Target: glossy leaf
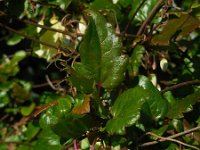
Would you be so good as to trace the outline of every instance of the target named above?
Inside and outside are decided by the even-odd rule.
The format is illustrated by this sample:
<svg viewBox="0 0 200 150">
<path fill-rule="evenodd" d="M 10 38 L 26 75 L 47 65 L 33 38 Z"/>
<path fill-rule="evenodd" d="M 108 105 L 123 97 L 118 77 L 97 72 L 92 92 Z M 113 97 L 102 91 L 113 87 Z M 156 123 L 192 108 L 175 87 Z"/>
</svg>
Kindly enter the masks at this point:
<svg viewBox="0 0 200 150">
<path fill-rule="evenodd" d="M 144 57 L 145 48 L 143 46 L 137 45 L 133 50 L 132 54 L 129 60 L 130 65 L 129 68 L 129 72 L 130 76 L 134 77 L 135 76 L 138 74 L 139 68 L 140 67 L 142 62 L 142 58 Z"/>
<path fill-rule="evenodd" d="M 91 14 L 90 23 L 87 31 L 83 41 L 80 46 L 80 55 L 82 64 L 86 66 L 85 68 L 88 68 L 89 72 L 91 72 L 96 82 L 99 83 L 105 88 L 111 89 L 119 85 L 122 81 L 124 77 L 124 73 L 126 68 L 127 60 L 126 56 L 120 55 L 121 51 L 121 42 L 117 36 L 115 34 L 111 25 L 112 24 L 106 23 L 106 21 L 99 13 L 95 12 L 90 12 Z"/>
<path fill-rule="evenodd" d="M 90 116 L 86 115 L 75 115 L 71 113 L 71 106 L 72 98 L 70 97 L 65 97 L 67 98 L 62 98 L 58 99 L 58 104 L 55 106 L 49 108 L 46 113 L 43 114 L 40 119 L 40 126 L 44 129 L 50 127 L 55 133 L 61 137 L 68 138 L 76 137 L 80 136 L 84 133 L 91 127 L 95 124 L 94 123 L 96 124 Z"/>
<path fill-rule="evenodd" d="M 178 100 L 176 100 L 170 92 L 165 93 L 165 96 L 168 101 L 169 101 L 169 110 L 167 115 L 169 118 L 176 119 L 181 118 L 183 117 L 183 113 L 185 113 L 191 111 L 193 109 L 192 106 L 193 105 L 195 104 L 200 97 L 200 92 L 199 90 L 195 92 L 194 93 L 189 95 L 182 99 Z"/>
<path fill-rule="evenodd" d="M 108 121 L 106 125 L 106 130 L 111 134 L 124 134 L 125 132 L 125 127 L 127 127 L 133 125 L 140 117 L 140 111 L 144 102 L 149 98 L 149 94 L 147 90 L 145 90 L 141 87 L 136 87 L 126 91 L 121 95 L 117 98 L 112 108 L 111 113 L 113 117 L 113 118 Z"/>
<path fill-rule="evenodd" d="M 43 129 L 41 133 L 40 132 L 39 137 L 35 144 L 33 148 L 33 150 L 39 150 L 37 149 L 46 150 L 44 149 L 53 150 L 59 150 L 61 149 L 60 138 L 60 137 L 53 132 L 50 128 L 46 129 Z"/>
<path fill-rule="evenodd" d="M 161 94 L 158 90 L 147 77 L 143 76 L 140 76 L 139 79 L 139 86 L 142 87 L 148 91 L 150 95 L 149 99 L 146 101 L 144 105 L 142 110 L 145 114 L 153 119 L 157 120 L 166 116 L 168 109 L 168 104 L 167 100 L 163 98 Z"/>
<path fill-rule="evenodd" d="M 199 20 L 192 16 L 188 14 L 183 14 L 178 18 L 174 18 L 169 20 L 163 28 L 163 30 L 158 34 L 153 37 L 151 42 L 155 45 L 169 45 L 169 44 L 172 39 L 176 40 L 180 40 L 183 37 L 187 35 L 193 31 L 197 28 L 198 28 L 200 24 L 200 20 Z"/>
</svg>

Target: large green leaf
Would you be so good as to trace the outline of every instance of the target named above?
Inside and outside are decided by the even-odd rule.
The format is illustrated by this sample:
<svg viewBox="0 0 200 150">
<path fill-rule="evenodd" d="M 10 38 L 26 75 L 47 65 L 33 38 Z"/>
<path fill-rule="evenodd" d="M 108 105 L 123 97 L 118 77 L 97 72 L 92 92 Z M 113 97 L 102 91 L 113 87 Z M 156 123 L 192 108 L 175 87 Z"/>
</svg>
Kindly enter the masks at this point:
<svg viewBox="0 0 200 150">
<path fill-rule="evenodd" d="M 182 99 L 178 100 L 176 100 L 173 96 L 171 92 L 166 92 L 165 95 L 166 98 L 169 102 L 169 110 L 167 115 L 169 118 L 176 119 L 181 118 L 183 117 L 183 113 L 184 113 L 188 112 L 192 110 L 192 105 L 194 105 L 200 97 L 200 90 L 199 90 L 195 92 L 194 93 L 189 95 Z"/>
<path fill-rule="evenodd" d="M 183 37 L 186 36 L 197 28 L 200 24 L 200 20 L 188 14 L 182 14 L 180 17 L 171 19 L 169 20 L 168 21 L 161 32 L 153 37 L 151 42 L 155 45 L 169 45 L 169 43 L 174 37 L 174 40 L 179 40 Z"/>
<path fill-rule="evenodd" d="M 163 98 L 160 92 L 152 83 L 148 78 L 144 76 L 140 76 L 139 79 L 139 86 L 143 87 L 145 89 L 149 92 L 150 96 L 148 100 L 145 103 L 142 110 L 145 114 L 153 119 L 157 120 L 157 119 L 165 117 L 167 113 L 168 109 L 168 104 L 167 100 Z"/>
<path fill-rule="evenodd" d="M 124 77 L 124 73 L 126 69 L 127 61 L 127 60 L 126 56 L 122 55 L 121 54 L 121 42 L 117 36 L 115 34 L 111 24 L 107 23 L 104 17 L 99 14 L 99 13 L 92 11 L 89 13 L 91 14 L 90 23 L 87 31 L 82 43 L 81 44 L 79 50 L 80 51 L 81 63 L 90 71 L 93 76 L 94 80 L 105 88 L 111 89 L 119 85 L 122 81 Z"/>
<path fill-rule="evenodd" d="M 112 113 L 113 118 L 107 122 L 106 126 L 106 130 L 111 134 L 115 134 L 113 133 L 119 134 L 123 134 L 125 131 L 125 127 L 127 127 L 133 125 L 140 117 L 140 111 L 145 100 L 149 99 L 149 92 L 141 87 L 137 86 L 137 87 L 130 89 L 126 91 L 121 95 L 117 98 L 112 108 L 111 115 Z"/>
</svg>

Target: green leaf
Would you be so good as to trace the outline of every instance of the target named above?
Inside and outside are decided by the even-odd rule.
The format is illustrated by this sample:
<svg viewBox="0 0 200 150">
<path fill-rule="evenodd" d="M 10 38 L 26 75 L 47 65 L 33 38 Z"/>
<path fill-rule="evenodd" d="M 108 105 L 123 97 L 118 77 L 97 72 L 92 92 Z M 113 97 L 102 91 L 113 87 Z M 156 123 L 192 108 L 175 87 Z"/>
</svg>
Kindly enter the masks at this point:
<svg viewBox="0 0 200 150">
<path fill-rule="evenodd" d="M 178 100 L 176 100 L 170 92 L 167 92 L 164 94 L 166 98 L 169 102 L 169 110 L 167 116 L 170 118 L 174 119 L 178 119 L 183 117 L 183 113 L 184 113 L 188 112 L 192 110 L 192 105 L 194 105 L 200 97 L 200 92 L 199 90 L 195 92 L 194 93 L 189 95 L 182 99 Z"/>
<path fill-rule="evenodd" d="M 115 14 L 119 20 L 122 18 L 121 12 L 120 11 L 120 7 L 118 7 L 118 5 L 113 4 L 112 1 L 108 0 L 94 0 L 96 1 L 92 2 L 89 8 L 91 9 L 89 10 L 100 11 L 109 10 L 115 13 Z"/>
<path fill-rule="evenodd" d="M 124 77 L 124 73 L 126 69 L 127 61 L 127 60 L 126 56 L 121 55 L 121 44 L 122 44 L 118 37 L 116 36 L 112 27 L 111 24 L 107 23 L 104 17 L 102 17 L 99 13 L 95 12 L 90 12 L 91 14 L 90 23 L 87 31 L 82 43 L 81 43 L 79 51 L 80 51 L 81 62 L 88 70 L 92 74 L 95 81 L 100 84 L 105 88 L 111 89 L 119 85 L 122 81 Z"/>
<path fill-rule="evenodd" d="M 160 92 L 152 83 L 148 78 L 144 76 L 140 76 L 139 79 L 139 86 L 143 87 L 145 89 L 149 92 L 150 96 L 148 100 L 145 103 L 142 110 L 144 113 L 145 114 L 155 120 L 157 120 L 166 116 L 168 109 L 168 104 L 167 100 L 163 98 Z"/>
<path fill-rule="evenodd" d="M 141 8 L 136 15 L 135 18 L 136 21 L 140 21 L 141 22 L 145 20 L 150 12 L 151 12 L 153 8 L 156 4 L 158 0 L 150 0 L 152 1 L 147 1 L 143 4 Z M 132 16 L 134 12 L 135 14 L 136 9 L 138 8 L 141 3 L 141 1 L 136 0 L 132 0 L 131 2 L 132 6 L 131 10 L 128 17 L 129 17 L 129 20 Z M 121 0 L 124 1 L 126 0 Z"/>
<path fill-rule="evenodd" d="M 40 129 L 37 125 L 36 127 L 31 121 L 30 123 L 28 123 L 27 129 L 25 133 L 25 137 L 30 141 L 31 140 L 36 136 Z"/>
<path fill-rule="evenodd" d="M 158 34 L 153 37 L 151 42 L 155 45 L 169 45 L 169 43 L 172 39 L 176 40 L 180 40 L 182 38 L 186 36 L 197 28 L 198 28 L 200 24 L 200 20 L 199 20 L 192 16 L 188 14 L 182 14 L 179 18 L 175 18 L 168 20 L 168 22 L 164 26 L 162 31 Z"/>
<path fill-rule="evenodd" d="M 72 0 L 53 0 L 52 2 L 52 0 L 49 2 L 50 4 L 59 5 L 60 8 L 64 10 L 66 10 L 69 5 L 71 4 Z"/>
<path fill-rule="evenodd" d="M 77 115 L 69 114 L 64 117 L 62 117 L 58 118 L 57 122 L 55 122 L 52 124 L 50 124 L 51 127 L 54 132 L 61 137 L 69 139 L 72 138 L 76 138 L 81 136 L 85 133 L 96 124 L 94 120 L 88 115 Z"/>
<path fill-rule="evenodd" d="M 143 46 L 139 45 L 137 45 L 134 49 L 129 61 L 130 61 L 129 64 L 130 62 L 129 71 L 129 75 L 132 77 L 136 76 L 138 74 L 139 68 L 140 67 L 142 62 L 142 58 L 144 57 L 143 54 L 144 56 L 145 48 Z"/>
<path fill-rule="evenodd" d="M 13 46 L 19 43 L 20 41 L 21 43 L 21 41 L 24 37 L 21 36 L 17 34 L 14 34 L 10 36 L 6 42 L 7 42 L 7 45 L 12 46 Z"/>
<path fill-rule="evenodd" d="M 92 93 L 92 92 L 94 89 L 94 80 L 92 76 L 93 76 L 83 64 L 79 63 L 75 63 L 74 66 L 74 70 L 72 70 L 70 71 L 71 77 L 70 75 L 69 79 L 74 86 L 79 90 L 77 91 L 82 91 L 87 94 Z"/>
<path fill-rule="evenodd" d="M 8 96 L 6 91 L 0 91 L 0 108 L 1 108 L 5 107 L 8 103 L 9 105 L 10 100 L 9 96 Z"/>
<path fill-rule="evenodd" d="M 16 75 L 19 71 L 18 63 L 23 59 L 26 57 L 26 53 L 23 51 L 17 51 L 12 58 L 13 59 L 10 59 L 6 56 L 4 56 L 2 60 L 2 64 L 0 64 L 0 82 L 3 81 L 7 80 L 10 76 L 12 76 Z"/>
<path fill-rule="evenodd" d="M 125 130 L 125 126 L 126 127 L 133 125 L 140 117 L 140 111 L 144 102 L 149 98 L 149 94 L 147 90 L 145 90 L 141 87 L 138 87 L 137 85 L 137 87 L 130 89 L 126 91 L 121 95 L 117 98 L 112 108 L 111 113 L 113 117 L 113 118 L 108 121 L 106 125 L 106 129 L 108 132 L 108 133 L 112 134 L 116 133 L 117 134 L 124 134 Z"/>
<path fill-rule="evenodd" d="M 75 115 L 71 113 L 71 106 L 72 98 L 68 96 L 69 97 L 65 97 L 58 99 L 58 103 L 56 106 L 52 107 L 49 108 L 46 113 L 43 114 L 40 119 L 40 124 L 41 128 L 46 129 L 50 128 L 49 127 L 58 135 L 64 138 L 75 138 L 80 136 L 88 130 L 89 130 L 89 128 L 94 126 L 94 124 L 96 124 L 90 116 L 86 115 Z"/>
<path fill-rule="evenodd" d="M 52 150 L 59 150 L 61 149 L 60 138 L 60 137 L 53 132 L 50 128 L 46 129 L 43 129 L 41 133 L 40 132 L 39 137 L 35 144 L 33 149 L 36 150 L 40 149 L 41 150 L 47 150 L 45 149 Z"/>
<path fill-rule="evenodd" d="M 25 108 L 25 106 L 21 108 L 21 113 L 23 116 L 27 116 L 31 114 L 35 107 L 35 103 L 33 103 L 29 106 L 26 106 Z"/>
</svg>

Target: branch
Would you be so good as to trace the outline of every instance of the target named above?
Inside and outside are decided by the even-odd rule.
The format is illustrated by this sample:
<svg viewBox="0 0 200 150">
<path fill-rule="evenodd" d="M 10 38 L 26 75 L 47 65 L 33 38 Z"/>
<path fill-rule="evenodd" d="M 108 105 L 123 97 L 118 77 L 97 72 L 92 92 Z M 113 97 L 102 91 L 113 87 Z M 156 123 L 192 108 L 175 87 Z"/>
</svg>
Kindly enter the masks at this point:
<svg viewBox="0 0 200 150">
<path fill-rule="evenodd" d="M 49 47 L 57 50 L 58 48 L 58 47 L 45 42 L 39 40 L 31 37 L 27 35 L 12 28 L 8 26 L 3 24 L 0 22 L 0 27 L 2 27 L 12 32 L 22 36 L 26 38 L 35 42 L 37 42 L 41 44 Z M 59 47 L 62 51 L 66 51 L 67 50 Z"/>
<path fill-rule="evenodd" d="M 151 135 L 161 140 L 166 141 L 171 141 L 177 143 L 181 145 L 183 145 L 187 147 L 194 148 L 192 149 L 200 150 L 198 147 L 190 145 L 175 139 L 169 137 L 165 137 L 159 136 L 151 132 L 149 132 L 145 135 Z M 141 144 L 144 146 L 149 146 L 147 143 L 145 144 Z"/>
<path fill-rule="evenodd" d="M 173 90 L 179 88 L 183 86 L 194 84 L 200 84 L 200 80 L 190 80 L 192 81 L 188 81 L 180 83 L 176 85 L 174 85 L 170 87 L 164 88 L 166 89 L 161 90 L 161 93 L 165 93 L 164 92 Z"/>
<path fill-rule="evenodd" d="M 137 33 L 138 36 L 143 34 L 143 32 L 148 24 L 150 23 L 153 18 L 156 14 L 159 9 L 160 9 L 163 4 L 165 0 L 159 0 L 158 2 L 150 13 L 149 15 L 143 23 L 139 29 Z"/>
<path fill-rule="evenodd" d="M 0 15 L 7 16 L 13 19 L 15 19 L 19 21 L 21 21 L 28 24 L 42 28 L 48 30 L 64 34 L 64 35 L 68 35 L 73 38 L 77 37 L 73 34 L 67 31 L 63 31 L 58 29 L 56 29 L 43 25 L 41 25 L 32 21 L 25 19 L 19 19 L 11 15 L 4 13 L 6 12 L 0 11 Z M 75 35 L 82 36 L 82 34 L 78 33 Z"/>
<path fill-rule="evenodd" d="M 195 131 L 200 130 L 200 126 L 198 126 L 189 130 L 184 131 L 174 135 L 166 137 L 161 138 L 156 141 L 148 142 L 144 143 L 140 145 L 139 146 L 139 147 L 143 147 L 157 144 L 161 142 L 167 141 L 165 140 L 168 139 L 172 139 L 185 135 Z"/>
<path fill-rule="evenodd" d="M 126 33 L 133 19 L 134 19 L 138 12 L 141 8 L 143 4 L 144 4 L 146 0 L 142 0 L 142 2 L 141 2 L 136 10 L 129 21 L 126 27 L 125 28 L 123 33 Z"/>
</svg>

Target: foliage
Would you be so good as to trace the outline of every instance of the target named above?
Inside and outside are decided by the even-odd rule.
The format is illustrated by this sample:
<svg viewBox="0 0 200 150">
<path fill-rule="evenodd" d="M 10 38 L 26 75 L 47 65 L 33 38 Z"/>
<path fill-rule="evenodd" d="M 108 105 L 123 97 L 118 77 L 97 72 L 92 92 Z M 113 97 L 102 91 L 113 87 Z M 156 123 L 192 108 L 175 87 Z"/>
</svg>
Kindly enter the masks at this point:
<svg viewBox="0 0 200 150">
<path fill-rule="evenodd" d="M 150 1 L 126 0 L 52 0 L 48 1 L 42 0 L 22 0 L 16 1 L 6 0 L 0 2 L 0 43 L 1 47 L 0 60 L 0 106 L 1 110 L 0 121 L 0 149 L 14 149 L 18 150 L 31 149 L 51 150 L 68 149 L 178 149 L 199 149 L 200 141 L 199 125 L 200 121 L 199 113 L 200 81 L 200 47 L 199 43 L 200 7 L 198 0 L 192 1 L 154 0 Z M 193 136 L 189 135 L 193 130 Z"/>
</svg>

